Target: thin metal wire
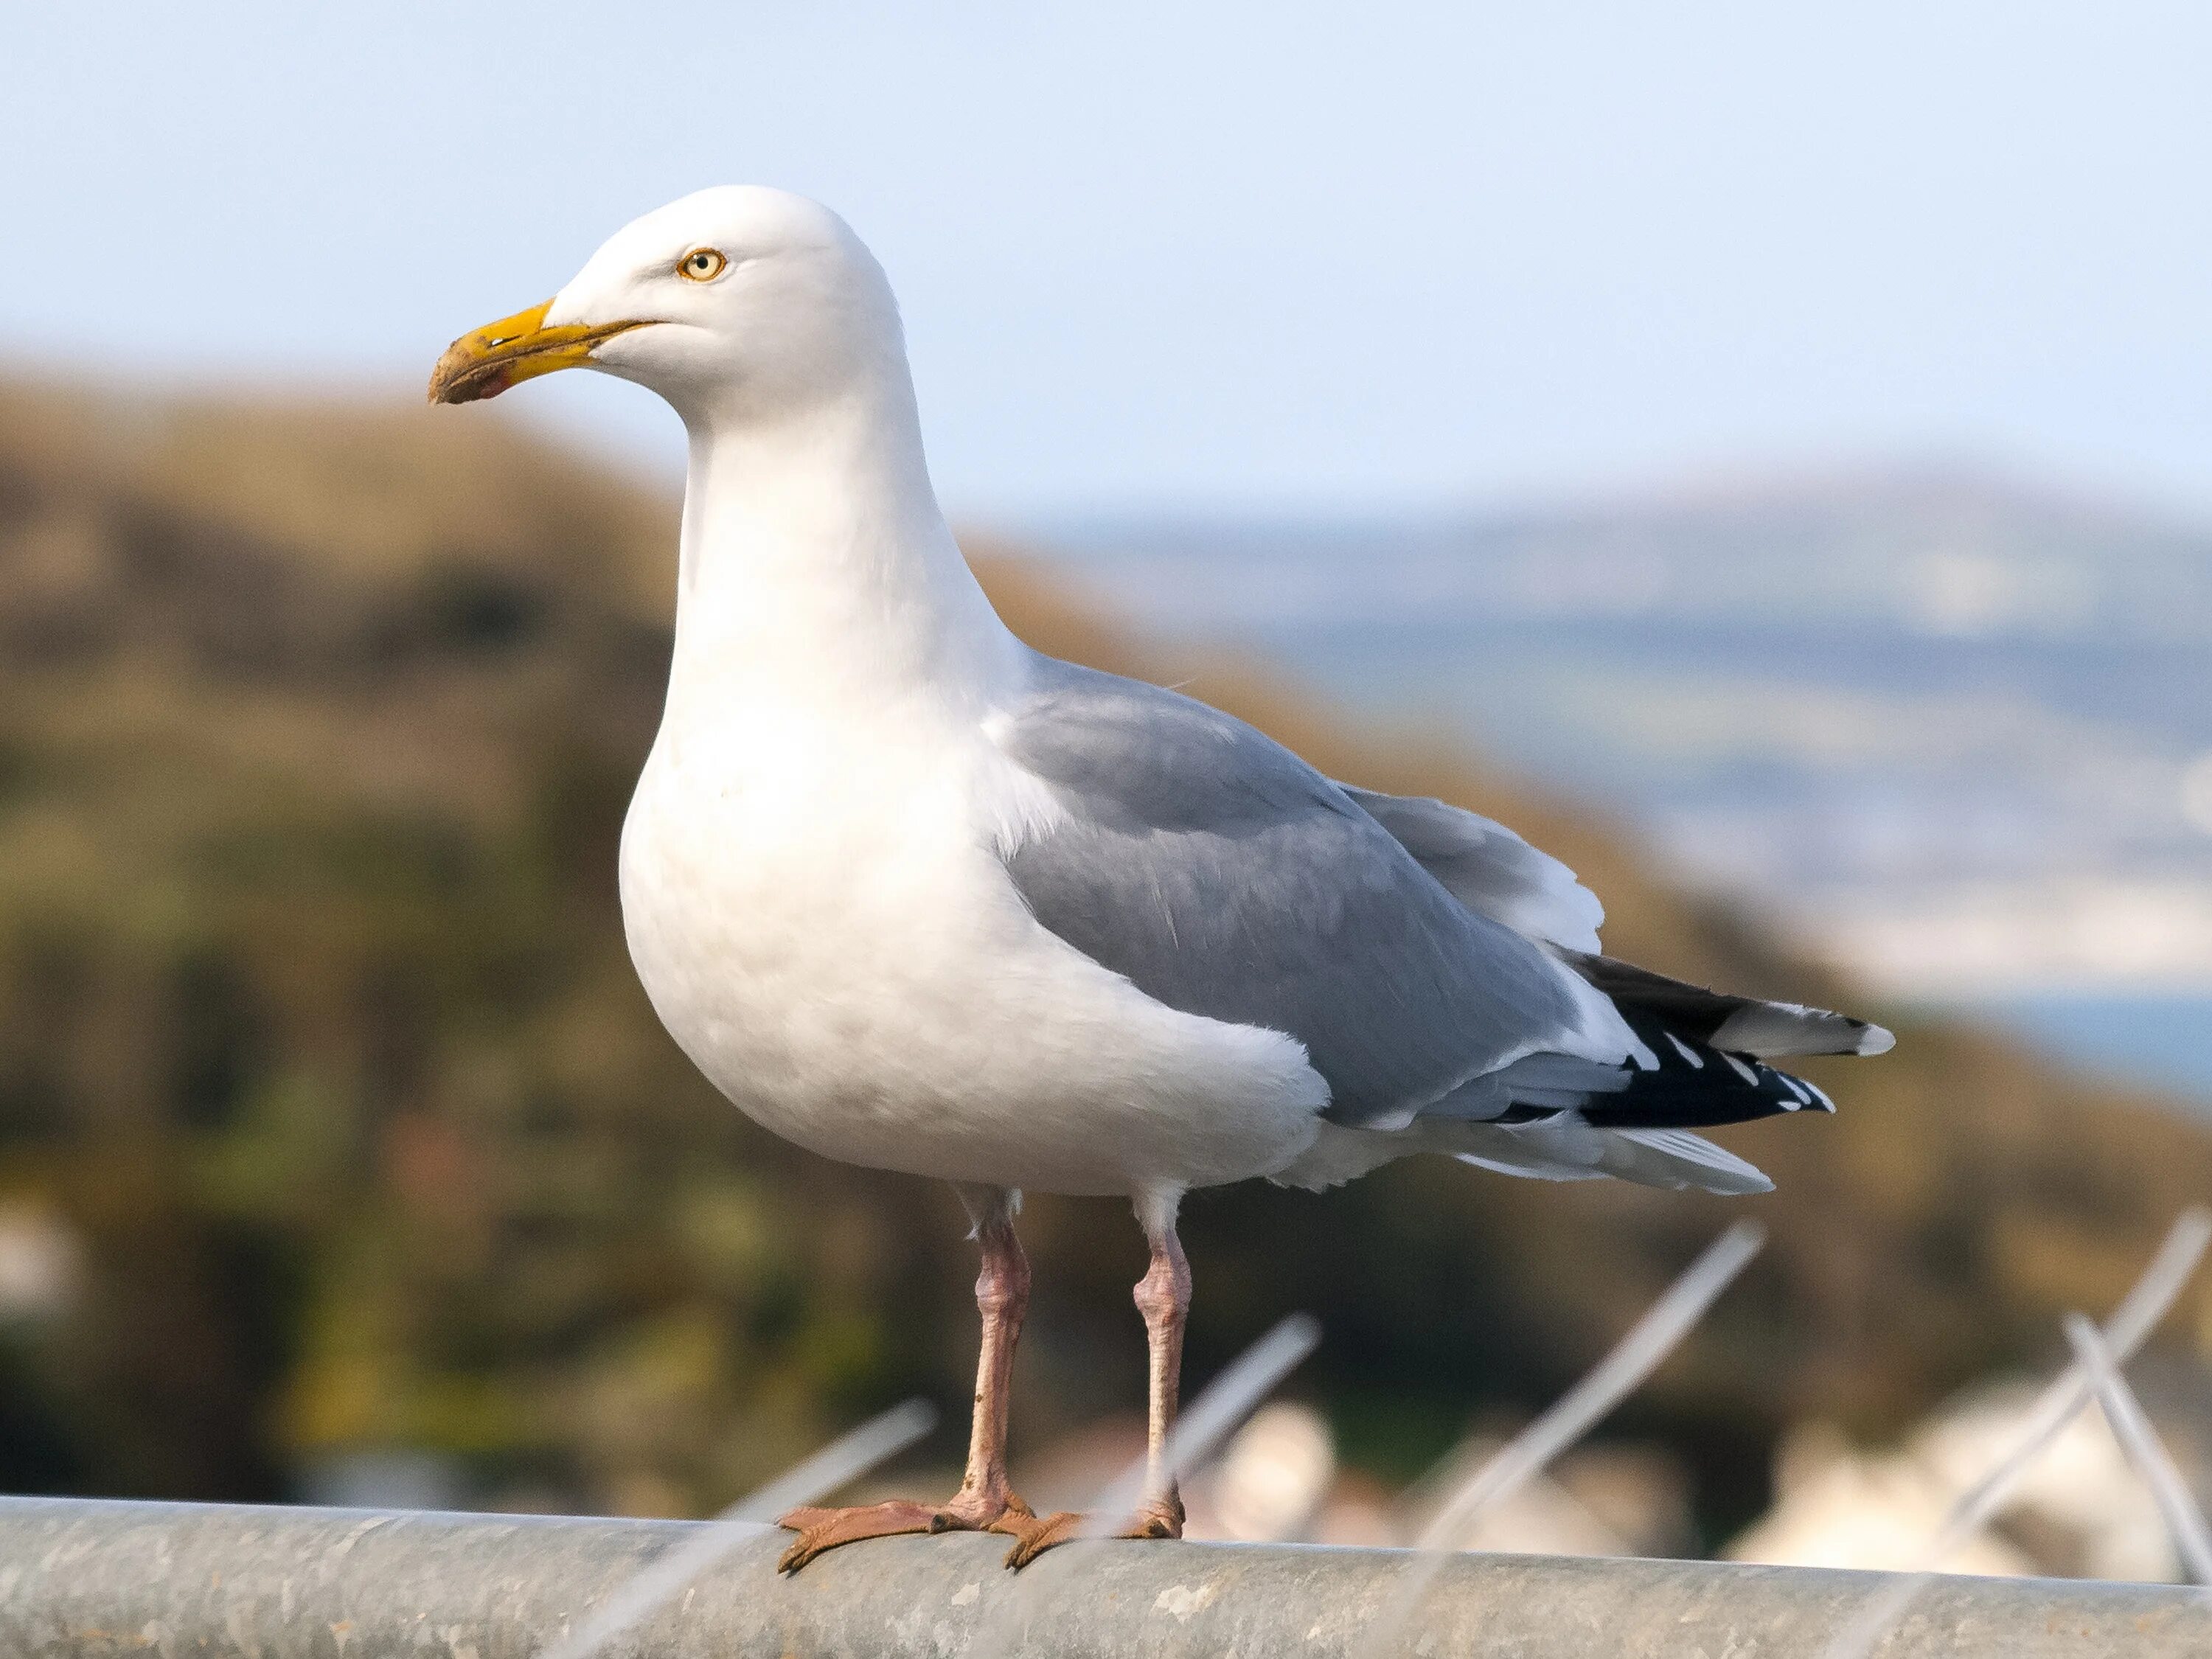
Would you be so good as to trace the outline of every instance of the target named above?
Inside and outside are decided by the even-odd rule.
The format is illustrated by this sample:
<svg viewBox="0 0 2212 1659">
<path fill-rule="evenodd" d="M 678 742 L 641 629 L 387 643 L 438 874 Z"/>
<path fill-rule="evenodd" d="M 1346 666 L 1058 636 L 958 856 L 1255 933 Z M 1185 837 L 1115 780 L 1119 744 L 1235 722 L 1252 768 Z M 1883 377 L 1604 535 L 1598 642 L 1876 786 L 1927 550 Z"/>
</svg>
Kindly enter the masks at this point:
<svg viewBox="0 0 2212 1659">
<path fill-rule="evenodd" d="M 1231 1364 L 1180 1413 L 1164 1449 L 1163 1461 L 1168 1480 L 1179 1482 L 1206 1465 L 1226 1438 L 1318 1344 L 1322 1328 L 1311 1315 L 1299 1312 L 1285 1317 Z M 1146 1492 L 1150 1458 L 1140 1455 L 1103 1487 L 1076 1536 L 1050 1553 L 1064 1561 L 1061 1573 L 1073 1569 L 1073 1558 L 1098 1547 L 1133 1517 Z M 967 1650 L 968 1659 L 994 1659 L 1022 1628 L 1023 1616 L 1049 1588 L 1033 1565 L 1022 1573 L 976 1630 Z"/>
<path fill-rule="evenodd" d="M 1169 1480 L 1176 1481 L 1209 1459 L 1222 1443 L 1312 1351 L 1319 1341 L 1320 1324 L 1310 1315 L 1299 1313 L 1280 1321 L 1212 1381 L 1170 1429 L 1162 1461 Z M 1149 1458 L 1134 1459 L 1100 1494 L 1078 1534 L 1078 1538 L 1109 1538 L 1133 1522 L 1146 1494 Z"/>
<path fill-rule="evenodd" d="M 1877 1590 L 1838 1632 L 1821 1659 L 1864 1659 L 1929 1585 L 1943 1562 L 1993 1518 L 2021 1475 L 2090 1401 L 2093 1385 L 2078 1361 L 2053 1377 L 2028 1413 L 2026 1427 L 2013 1449 L 1957 1501 L 1920 1552 L 1921 1568 Z M 2132 1356 L 2166 1314 L 2197 1267 L 2212 1237 L 2212 1210 L 2193 1206 L 2178 1217 L 2143 1274 L 2116 1308 L 2102 1333 L 2106 1347 L 2119 1362 Z"/>
<path fill-rule="evenodd" d="M 2065 1334 L 2093 1383 L 2104 1413 L 2114 1434 L 2155 1498 L 2178 1553 L 2193 1580 L 2199 1585 L 2212 1585 L 2212 1531 L 2188 1486 L 2094 1324 L 2079 1313 L 2070 1313 L 2064 1321 Z"/>
<path fill-rule="evenodd" d="M 1509 1496 L 1581 1437 L 1642 1382 L 1677 1346 L 1764 1244 L 1764 1229 L 1748 1221 L 1737 1223 L 1713 1242 L 1589 1373 L 1477 1469 L 1439 1510 L 1417 1544 L 1417 1551 L 1356 1650 L 1360 1659 L 1381 1659 L 1389 1652 L 1443 1563 L 1484 1510 Z"/>
<path fill-rule="evenodd" d="M 589 1617 L 541 1652 L 538 1659 L 585 1659 L 647 1618 L 697 1580 L 734 1547 L 756 1536 L 785 1510 L 828 1495 L 913 1444 L 935 1426 L 938 1412 L 926 1401 L 915 1398 L 861 1425 L 723 1510 L 709 1523 L 625 1580 Z"/>
</svg>

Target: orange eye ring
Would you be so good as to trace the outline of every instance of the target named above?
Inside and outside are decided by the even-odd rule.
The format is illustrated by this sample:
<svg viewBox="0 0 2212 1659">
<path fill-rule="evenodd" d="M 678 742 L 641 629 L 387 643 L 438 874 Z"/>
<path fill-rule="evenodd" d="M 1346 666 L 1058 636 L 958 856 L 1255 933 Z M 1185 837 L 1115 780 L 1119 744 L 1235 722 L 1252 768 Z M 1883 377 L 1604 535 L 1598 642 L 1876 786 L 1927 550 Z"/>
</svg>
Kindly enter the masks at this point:
<svg viewBox="0 0 2212 1659">
<path fill-rule="evenodd" d="M 699 247 L 692 250 L 682 258 L 677 267 L 678 274 L 688 280 L 697 283 L 711 282 L 722 274 L 728 265 L 728 260 L 723 253 L 711 247 Z"/>
</svg>

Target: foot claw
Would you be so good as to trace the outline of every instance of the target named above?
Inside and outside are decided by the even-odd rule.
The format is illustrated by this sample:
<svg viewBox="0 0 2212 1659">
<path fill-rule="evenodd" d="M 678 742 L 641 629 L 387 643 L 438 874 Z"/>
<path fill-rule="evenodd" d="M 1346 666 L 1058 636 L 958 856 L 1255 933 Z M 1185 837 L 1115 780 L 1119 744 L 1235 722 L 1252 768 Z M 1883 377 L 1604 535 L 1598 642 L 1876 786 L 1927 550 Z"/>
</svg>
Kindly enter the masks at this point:
<svg viewBox="0 0 2212 1659">
<path fill-rule="evenodd" d="M 863 1507 L 846 1508 L 801 1507 L 780 1516 L 778 1524 L 799 1534 L 778 1559 L 778 1571 L 794 1572 L 823 1553 L 838 1546 L 872 1538 L 946 1530 L 944 1510 L 900 1499 Z"/>
<path fill-rule="evenodd" d="M 778 1524 L 799 1534 L 778 1559 L 779 1571 L 794 1572 L 820 1554 L 838 1546 L 879 1537 L 959 1531 L 998 1531 L 1035 1523 L 1034 1511 L 1019 1498 L 1010 1494 L 994 1508 L 990 1499 L 958 1497 L 940 1506 L 898 1500 L 853 1508 L 805 1507 L 795 1509 L 780 1517 Z"/>
<path fill-rule="evenodd" d="M 1004 1559 L 1006 1567 L 1018 1570 L 1028 1565 L 1044 1551 L 1074 1537 L 1084 1517 L 1073 1511 L 1058 1511 L 1039 1518 L 1032 1514 L 1022 1516 L 1002 1516 L 987 1529 L 1015 1540 Z"/>
<path fill-rule="evenodd" d="M 1042 1517 L 1026 1515 L 1018 1519 L 1004 1514 L 986 1529 L 1012 1537 L 1016 1540 L 1005 1559 L 1006 1567 L 1018 1570 L 1029 1565 L 1045 1551 L 1073 1540 L 1081 1531 L 1085 1517 L 1076 1512 L 1060 1511 Z M 1113 1536 L 1134 1540 L 1164 1540 L 1181 1538 L 1184 1516 L 1179 1497 L 1148 1500 L 1126 1527 Z"/>
</svg>

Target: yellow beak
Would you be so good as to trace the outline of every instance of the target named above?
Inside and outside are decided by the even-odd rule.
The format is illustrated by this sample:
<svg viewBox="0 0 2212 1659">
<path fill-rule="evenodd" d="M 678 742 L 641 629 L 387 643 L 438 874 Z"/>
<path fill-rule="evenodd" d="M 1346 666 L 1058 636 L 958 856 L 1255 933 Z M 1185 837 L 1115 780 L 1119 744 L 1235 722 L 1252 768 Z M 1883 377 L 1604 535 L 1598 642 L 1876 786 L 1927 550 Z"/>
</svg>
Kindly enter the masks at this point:
<svg viewBox="0 0 2212 1659">
<path fill-rule="evenodd" d="M 551 300 L 457 338 L 439 360 L 429 381 L 428 398 L 433 404 L 459 404 L 492 398 L 522 380 L 589 362 L 595 346 L 611 337 L 641 325 L 639 321 L 544 326 Z"/>
</svg>

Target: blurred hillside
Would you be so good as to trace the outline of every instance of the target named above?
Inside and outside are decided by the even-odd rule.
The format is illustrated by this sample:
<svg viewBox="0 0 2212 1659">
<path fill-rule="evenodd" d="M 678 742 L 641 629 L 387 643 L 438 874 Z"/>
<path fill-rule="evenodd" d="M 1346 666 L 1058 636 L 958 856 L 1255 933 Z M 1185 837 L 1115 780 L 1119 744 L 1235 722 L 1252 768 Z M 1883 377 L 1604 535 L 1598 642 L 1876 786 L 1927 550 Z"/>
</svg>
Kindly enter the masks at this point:
<svg viewBox="0 0 2212 1659">
<path fill-rule="evenodd" d="M 624 801 L 656 720 L 667 644 L 674 507 L 479 412 L 185 402 L 127 406 L 21 383 L 0 386 L 0 1488 L 226 1498 L 301 1496 L 341 1460 L 418 1449 L 462 1472 L 467 1501 L 688 1512 L 723 1502 L 864 1409 L 913 1389 L 963 1401 L 973 1361 L 972 1258 L 950 1195 L 923 1182 L 832 1167 L 757 1133 L 689 1071 L 632 981 L 615 908 L 614 849 Z M 1819 1068 L 1840 1115 L 1751 1127 L 1730 1137 L 1781 1188 L 1753 1202 L 1493 1178 L 1453 1164 L 1404 1165 L 1322 1198 L 1253 1187 L 1194 1197 L 1186 1233 L 1199 1285 L 1190 1364 L 1200 1380 L 1283 1310 L 1314 1309 L 1328 1338 L 1301 1382 L 1332 1414 L 1349 1458 L 1389 1481 L 1409 1477 L 1479 1415 L 1540 1404 L 1601 1350 L 1729 1215 L 1760 1215 L 1774 1246 L 1615 1428 L 1687 1458 L 1708 1540 L 1760 1506 L 1775 1440 L 1808 1417 L 1886 1435 L 2000 1360 L 2051 1358 L 2059 1311 L 2114 1300 L 2179 1207 L 2212 1190 L 2212 1133 L 1958 1030 L 1913 1026 L 1888 1059 Z M 1505 819 L 1577 867 L 1608 904 L 1610 949 L 1683 976 L 1821 1001 L 1851 1000 L 1737 916 L 1665 887 L 1616 836 L 1416 732 L 1356 735 L 1251 665 L 1149 653 L 1004 549 L 975 550 L 1008 620 L 1044 650 L 1188 685 L 1360 784 L 1454 799 Z M 1023 1358 L 1015 1434 L 1026 1444 L 1142 1398 L 1142 1340 L 1127 1297 L 1142 1250 L 1122 1206 L 1036 1199 L 1025 1218 L 1041 1292 Z"/>
<path fill-rule="evenodd" d="M 1971 1004 L 2090 1057 L 2212 1093 L 2212 524 L 2003 472 L 1917 467 L 1810 476 L 1775 474 L 1540 509 L 1302 526 L 1170 517 L 1049 526 L 1048 541 L 1141 624 L 1251 642 L 1334 697 L 1413 709 L 1555 789 L 1607 803 L 1685 876 L 1721 893 L 1756 896 L 1771 921 L 1860 981 L 1933 1005 Z"/>
</svg>

